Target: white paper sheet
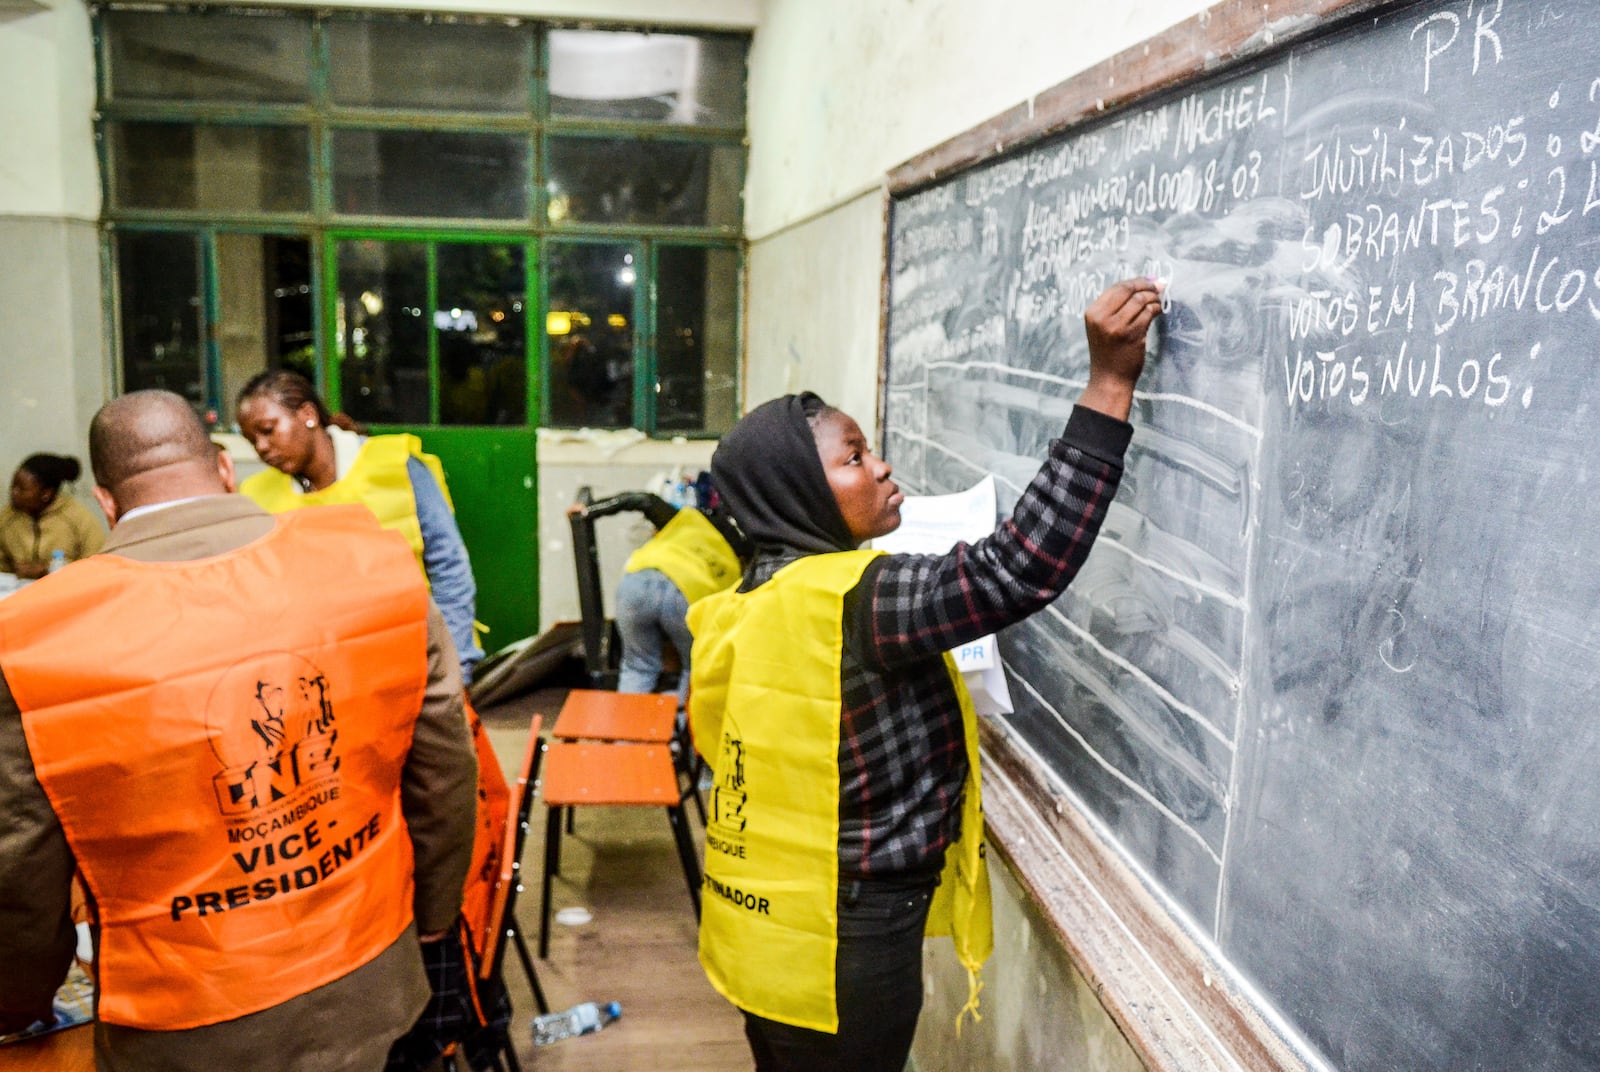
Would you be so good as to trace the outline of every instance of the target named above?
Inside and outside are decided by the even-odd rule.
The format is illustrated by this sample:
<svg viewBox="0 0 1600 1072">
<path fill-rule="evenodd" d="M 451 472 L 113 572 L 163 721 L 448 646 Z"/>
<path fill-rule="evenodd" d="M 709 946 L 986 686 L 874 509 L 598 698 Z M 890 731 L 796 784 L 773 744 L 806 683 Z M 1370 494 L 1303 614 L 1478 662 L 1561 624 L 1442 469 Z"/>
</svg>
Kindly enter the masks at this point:
<svg viewBox="0 0 1600 1072">
<path fill-rule="evenodd" d="M 994 531 L 996 515 L 995 479 L 990 475 L 966 491 L 939 496 L 907 496 L 901 508 L 901 526 L 894 532 L 873 541 L 873 547 L 893 553 L 945 554 L 958 542 L 975 542 Z M 1014 710 L 999 659 L 994 636 L 990 635 L 961 646 L 951 652 L 972 696 L 976 710 L 982 714 L 1008 714 Z"/>
</svg>

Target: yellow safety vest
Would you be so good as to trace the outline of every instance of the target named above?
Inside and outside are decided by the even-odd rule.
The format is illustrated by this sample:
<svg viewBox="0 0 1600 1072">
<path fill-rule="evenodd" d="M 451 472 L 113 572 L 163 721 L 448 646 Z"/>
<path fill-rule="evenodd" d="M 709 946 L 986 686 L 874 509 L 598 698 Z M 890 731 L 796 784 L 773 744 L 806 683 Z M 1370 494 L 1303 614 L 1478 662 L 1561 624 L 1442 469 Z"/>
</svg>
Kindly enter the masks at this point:
<svg viewBox="0 0 1600 1072">
<path fill-rule="evenodd" d="M 281 513 L 305 507 L 332 504 L 359 504 L 367 506 L 377 517 L 382 527 L 404 535 L 420 567 L 423 563 L 423 540 L 406 460 L 412 456 L 422 461 L 433 475 L 448 505 L 452 503 L 439 458 L 422 452 L 420 439 L 408 433 L 368 437 L 347 474 L 322 490 L 301 494 L 295 490 L 293 477 L 271 467 L 245 480 L 239 490 L 271 513 Z"/>
<path fill-rule="evenodd" d="M 699 956 L 713 986 L 738 1007 L 768 1019 L 830 1033 L 838 1031 L 836 999 L 839 767 L 844 599 L 877 552 L 861 551 L 809 556 L 789 565 L 752 592 L 723 591 L 692 605 L 688 620 L 694 636 L 690 712 L 695 741 L 712 765 L 715 777 L 708 826 Z M 969 772 L 963 793 L 961 839 L 948 852 L 928 920 L 928 935 L 951 935 L 971 981 L 967 1011 L 976 1012 L 979 970 L 992 949 L 989 884 L 984 856 L 976 720 L 969 695 L 949 656 L 944 661 L 962 708 Z"/>
<path fill-rule="evenodd" d="M 625 565 L 624 572 L 631 573 L 647 569 L 658 570 L 669 578 L 690 604 L 734 584 L 740 576 L 739 562 L 732 548 L 716 528 L 698 509 L 687 507 L 682 509 L 645 544 L 632 553 Z"/>
</svg>

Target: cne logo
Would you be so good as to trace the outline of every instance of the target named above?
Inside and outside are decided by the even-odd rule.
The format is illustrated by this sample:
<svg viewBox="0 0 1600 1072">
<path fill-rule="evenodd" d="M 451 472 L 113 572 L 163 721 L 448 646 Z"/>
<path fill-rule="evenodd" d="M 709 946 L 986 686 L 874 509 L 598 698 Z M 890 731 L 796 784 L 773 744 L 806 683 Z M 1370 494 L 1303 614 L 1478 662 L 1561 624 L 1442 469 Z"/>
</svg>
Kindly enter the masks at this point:
<svg viewBox="0 0 1600 1072">
<path fill-rule="evenodd" d="M 743 790 L 745 779 L 743 740 L 725 732 L 716 769 L 717 775 L 712 795 L 712 824 L 732 833 L 743 833 L 747 822 L 744 812 L 748 794 Z"/>
<path fill-rule="evenodd" d="M 212 780 L 221 815 L 231 820 L 251 820 L 259 813 L 297 805 L 317 789 L 336 784 L 340 762 L 337 752 L 338 737 L 329 683 L 320 669 L 302 656 L 287 652 L 268 652 L 237 663 L 224 672 L 208 697 L 205 714 L 210 746 L 223 768 Z"/>
</svg>

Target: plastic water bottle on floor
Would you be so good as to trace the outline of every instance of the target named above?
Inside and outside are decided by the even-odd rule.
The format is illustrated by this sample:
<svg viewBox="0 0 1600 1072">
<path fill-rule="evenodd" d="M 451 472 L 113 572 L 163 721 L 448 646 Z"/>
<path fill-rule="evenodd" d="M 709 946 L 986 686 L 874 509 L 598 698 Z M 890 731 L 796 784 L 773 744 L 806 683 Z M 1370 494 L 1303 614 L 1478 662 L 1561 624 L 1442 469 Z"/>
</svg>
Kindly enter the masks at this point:
<svg viewBox="0 0 1600 1072">
<path fill-rule="evenodd" d="M 535 1045 L 547 1045 L 569 1037 L 596 1032 L 621 1016 L 622 1011 L 620 1003 L 613 1001 L 602 1005 L 592 1002 L 582 1003 L 568 1010 L 535 1017 L 533 1021 L 533 1040 Z"/>
</svg>

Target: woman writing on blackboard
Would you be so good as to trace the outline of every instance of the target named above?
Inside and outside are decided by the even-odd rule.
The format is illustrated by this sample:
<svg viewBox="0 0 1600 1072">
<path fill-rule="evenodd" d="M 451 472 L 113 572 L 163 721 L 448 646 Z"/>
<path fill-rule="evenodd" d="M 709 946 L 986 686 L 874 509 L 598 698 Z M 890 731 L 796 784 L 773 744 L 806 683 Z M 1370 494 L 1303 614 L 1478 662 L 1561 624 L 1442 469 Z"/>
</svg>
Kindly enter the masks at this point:
<svg viewBox="0 0 1600 1072">
<path fill-rule="evenodd" d="M 969 1007 L 976 1007 L 978 971 L 991 946 L 977 773 L 975 720 L 965 686 L 945 652 L 1036 613 L 1062 593 L 1088 554 L 1121 476 L 1133 390 L 1144 365 L 1146 330 L 1161 310 L 1158 283 L 1140 279 L 1116 283 L 1085 314 L 1091 377 L 1062 434 L 1007 521 L 989 537 L 941 556 L 885 555 L 856 548 L 898 527 L 901 496 L 887 463 L 872 454 L 857 423 L 810 393 L 777 398 L 753 410 L 725 436 L 712 458 L 712 478 L 756 550 L 739 587 L 702 599 L 689 613 L 694 638 L 690 712 L 696 743 L 715 771 L 699 955 L 714 986 L 742 1010 L 758 1072 L 836 1070 L 902 1072 L 921 1008 L 922 935 L 950 934 L 972 979 Z"/>
</svg>

